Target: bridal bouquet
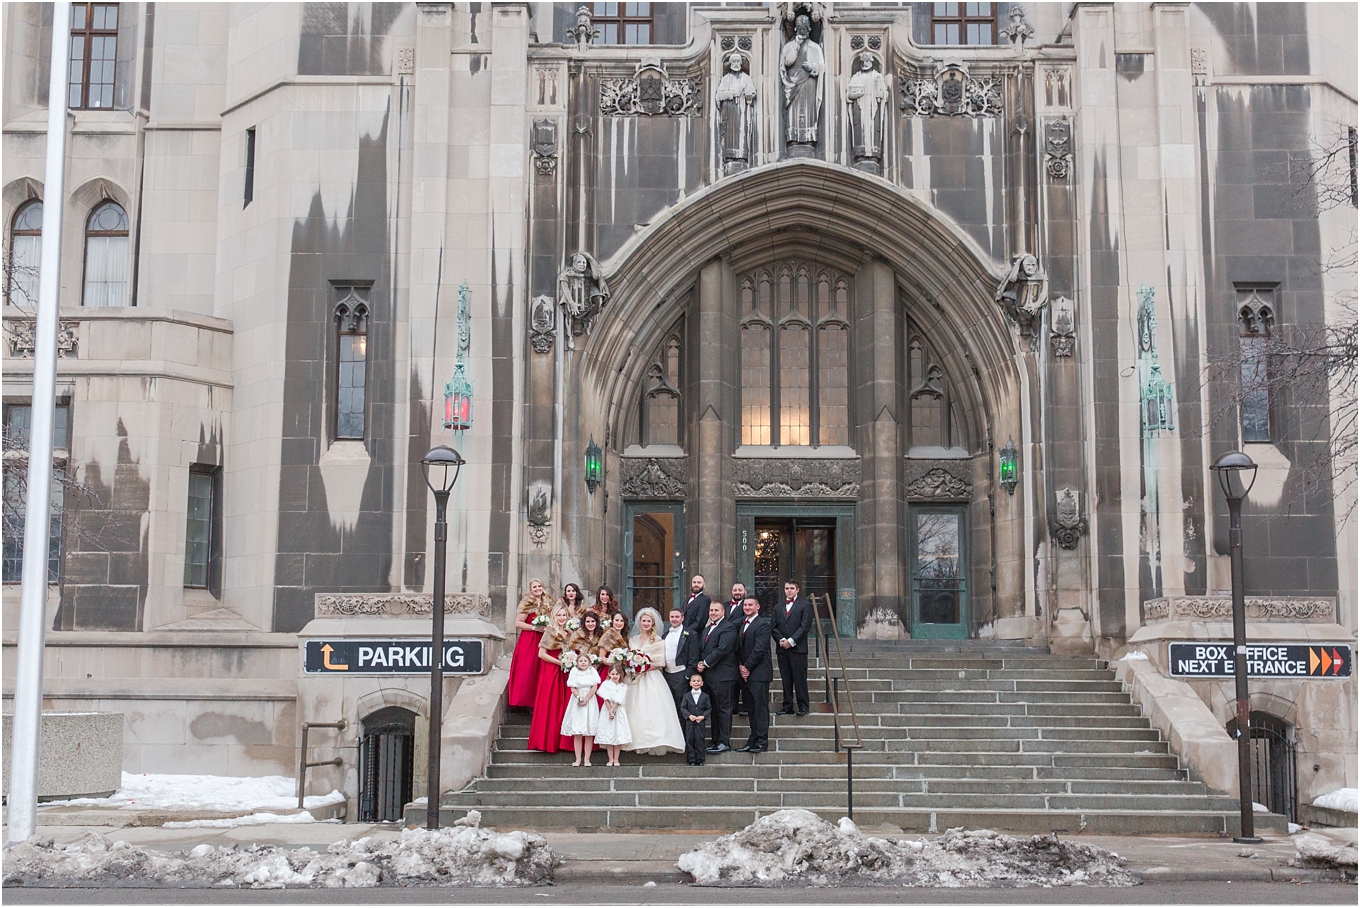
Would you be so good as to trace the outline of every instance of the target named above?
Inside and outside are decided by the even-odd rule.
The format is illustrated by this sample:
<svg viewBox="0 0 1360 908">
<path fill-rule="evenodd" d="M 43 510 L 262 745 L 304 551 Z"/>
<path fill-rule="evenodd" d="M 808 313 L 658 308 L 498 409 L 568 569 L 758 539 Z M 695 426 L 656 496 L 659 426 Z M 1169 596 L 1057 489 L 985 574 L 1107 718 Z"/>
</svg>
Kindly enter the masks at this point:
<svg viewBox="0 0 1360 908">
<path fill-rule="evenodd" d="M 627 672 L 635 675 L 644 673 L 652 668 L 652 659 L 646 654 L 638 650 L 629 650 L 626 658 L 625 667 Z"/>
<path fill-rule="evenodd" d="M 527 623 L 536 630 L 541 631 L 545 629 L 549 623 L 549 616 L 540 614 L 534 614 L 529 619 Z"/>
<path fill-rule="evenodd" d="M 607 660 L 610 665 L 622 664 L 626 665 L 630 650 L 626 647 L 617 647 L 610 651 Z"/>
<path fill-rule="evenodd" d="M 566 630 L 569 632 L 574 632 L 580 629 L 582 625 L 581 620 L 575 617 L 571 617 L 566 624 Z"/>
<path fill-rule="evenodd" d="M 573 651 L 563 651 L 560 655 L 558 660 L 562 671 L 568 674 L 576 665 L 578 654 Z"/>
</svg>

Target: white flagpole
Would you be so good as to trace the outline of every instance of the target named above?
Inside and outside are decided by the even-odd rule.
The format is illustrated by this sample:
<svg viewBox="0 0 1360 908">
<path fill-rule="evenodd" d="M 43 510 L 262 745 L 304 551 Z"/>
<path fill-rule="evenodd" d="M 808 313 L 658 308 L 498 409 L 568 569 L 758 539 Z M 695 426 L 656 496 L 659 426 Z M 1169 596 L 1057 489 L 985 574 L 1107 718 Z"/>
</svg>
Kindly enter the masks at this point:
<svg viewBox="0 0 1360 908">
<path fill-rule="evenodd" d="M 51 64 L 38 306 L 36 319 L 34 364 L 20 614 L 17 644 L 6 847 L 22 842 L 35 832 L 46 602 L 47 598 L 56 363 L 59 310 L 61 240 L 66 150 L 68 70 L 71 6 L 67 1 L 53 4 Z"/>
</svg>

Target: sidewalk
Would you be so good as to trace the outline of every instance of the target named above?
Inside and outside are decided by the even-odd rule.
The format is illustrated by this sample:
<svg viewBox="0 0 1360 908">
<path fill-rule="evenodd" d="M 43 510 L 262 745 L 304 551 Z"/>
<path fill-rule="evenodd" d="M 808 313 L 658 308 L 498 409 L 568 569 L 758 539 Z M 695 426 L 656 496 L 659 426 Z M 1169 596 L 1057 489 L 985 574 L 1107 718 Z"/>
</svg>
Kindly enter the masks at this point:
<svg viewBox="0 0 1360 908">
<path fill-rule="evenodd" d="M 1239 845 L 1228 839 L 1201 837 L 1066 836 L 1062 838 L 1102 847 L 1127 859 L 1127 869 L 1146 882 L 1219 882 L 1224 881 L 1317 882 L 1343 879 L 1340 871 L 1293 868 L 1287 863 L 1297 855 L 1293 836 L 1269 836 L 1260 845 Z M 38 834 L 51 837 L 59 844 L 75 843 L 92 831 L 145 848 L 169 851 L 187 851 L 202 843 L 219 846 L 261 844 L 324 850 L 330 843 L 370 836 L 395 839 L 402 832 L 399 825 L 334 822 L 276 823 L 230 827 L 169 828 L 143 824 L 136 811 L 87 811 L 82 819 L 77 808 L 69 808 L 60 815 L 59 825 L 47 823 L 49 812 L 40 812 Z M 562 863 L 555 874 L 557 883 L 663 884 L 688 882 L 690 878 L 675 866 L 680 854 L 717 837 L 712 835 L 549 832 L 544 836 Z M 1357 829 L 1319 827 L 1304 831 L 1340 844 L 1357 842 Z M 865 829 L 865 834 L 898 837 L 889 832 Z"/>
</svg>

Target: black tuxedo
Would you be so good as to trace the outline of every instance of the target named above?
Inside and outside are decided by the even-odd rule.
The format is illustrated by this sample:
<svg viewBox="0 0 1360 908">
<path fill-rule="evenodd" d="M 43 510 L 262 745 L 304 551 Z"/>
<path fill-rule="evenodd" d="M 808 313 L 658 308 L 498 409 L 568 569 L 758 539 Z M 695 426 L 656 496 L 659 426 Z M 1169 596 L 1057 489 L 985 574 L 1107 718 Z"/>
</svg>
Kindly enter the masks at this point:
<svg viewBox="0 0 1360 908">
<path fill-rule="evenodd" d="M 684 615 L 683 626 L 696 631 L 702 628 L 708 621 L 708 615 L 711 599 L 706 593 L 702 592 L 690 598 L 684 608 Z"/>
<path fill-rule="evenodd" d="M 746 746 L 764 749 L 768 748 L 769 706 L 769 686 L 774 676 L 770 651 L 771 625 L 769 620 L 758 615 L 747 623 L 743 614 L 742 623 L 738 625 L 738 658 L 741 666 L 749 671 L 746 680 L 740 685 L 747 708 L 750 731 Z"/>
<path fill-rule="evenodd" d="M 698 703 L 694 701 L 691 691 L 687 688 L 679 702 L 680 716 L 685 744 L 687 762 L 700 764 L 704 762 L 707 737 L 707 725 L 712 715 L 712 700 L 709 694 L 701 690 Z M 692 715 L 702 715 L 705 721 L 697 723 L 688 718 Z"/>
<path fill-rule="evenodd" d="M 798 597 L 786 611 L 786 601 L 778 601 L 774 607 L 774 637 L 783 690 L 782 709 L 787 712 L 797 708 L 797 712 L 804 713 L 809 709 L 807 678 L 808 654 L 808 638 L 813 619 L 813 610 L 808 600 Z M 779 642 L 786 638 L 792 640 L 793 644 L 790 648 L 780 647 Z"/>
<path fill-rule="evenodd" d="M 741 600 L 735 603 L 728 601 L 725 605 L 724 620 L 728 620 L 740 626 L 744 618 L 744 614 Z M 735 686 L 734 699 L 734 713 L 741 713 L 748 710 L 748 705 L 744 701 L 744 686 L 739 677 Z"/>
<path fill-rule="evenodd" d="M 736 651 L 738 640 L 738 627 L 731 622 L 722 619 L 714 628 L 706 625 L 699 629 L 698 658 L 696 662 L 704 663 L 703 673 L 705 686 L 713 699 L 712 730 L 713 744 L 729 745 L 733 708 L 732 695 L 739 675 Z"/>
</svg>

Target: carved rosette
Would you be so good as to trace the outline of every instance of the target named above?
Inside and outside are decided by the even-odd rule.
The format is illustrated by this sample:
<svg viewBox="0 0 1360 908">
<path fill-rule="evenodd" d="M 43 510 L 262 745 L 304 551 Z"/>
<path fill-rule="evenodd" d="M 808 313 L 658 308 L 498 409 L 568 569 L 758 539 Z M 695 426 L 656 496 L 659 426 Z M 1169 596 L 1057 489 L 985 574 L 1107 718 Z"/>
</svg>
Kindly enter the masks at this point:
<svg viewBox="0 0 1360 908">
<path fill-rule="evenodd" d="M 967 499 L 972 497 L 971 462 L 966 460 L 906 460 L 904 475 L 904 493 L 908 499 L 924 500 Z"/>
<path fill-rule="evenodd" d="M 1250 622 L 1315 623 L 1336 623 L 1336 600 L 1329 597 L 1304 598 L 1300 597 L 1245 597 L 1245 616 Z M 1194 621 L 1232 622 L 1232 603 L 1230 597 L 1166 597 L 1148 600 L 1144 604 L 1145 622 L 1177 620 Z"/>
<path fill-rule="evenodd" d="M 626 458 L 621 458 L 621 494 L 624 498 L 639 499 L 683 499 L 686 495 L 688 480 L 688 458 Z"/>
<path fill-rule="evenodd" d="M 318 617 L 338 616 L 343 617 L 402 617 L 431 615 L 434 595 L 410 593 L 380 594 L 372 593 L 350 594 L 319 594 L 315 598 L 315 612 Z M 450 593 L 445 596 L 444 614 L 468 615 L 491 619 L 491 599 L 482 593 Z"/>
<path fill-rule="evenodd" d="M 734 495 L 743 498 L 824 498 L 857 499 L 860 493 L 860 461 L 856 458 L 827 459 L 779 458 L 737 458 L 732 461 L 732 482 Z"/>
</svg>

